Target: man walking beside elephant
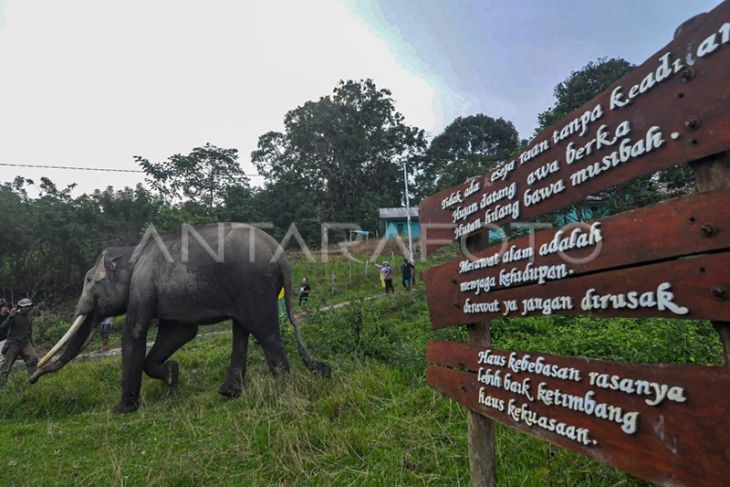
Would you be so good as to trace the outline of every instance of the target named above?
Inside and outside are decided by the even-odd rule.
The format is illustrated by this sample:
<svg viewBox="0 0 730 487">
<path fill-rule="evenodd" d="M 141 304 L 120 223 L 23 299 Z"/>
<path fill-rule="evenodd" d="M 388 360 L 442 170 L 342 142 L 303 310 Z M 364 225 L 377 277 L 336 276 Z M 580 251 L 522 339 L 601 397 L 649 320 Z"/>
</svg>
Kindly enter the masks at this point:
<svg viewBox="0 0 730 487">
<path fill-rule="evenodd" d="M 8 318 L 3 321 L 0 328 L 8 328 L 8 333 L 4 353 L 4 361 L 0 369 L 0 387 L 5 384 L 15 362 L 18 357 L 21 357 L 25 363 L 29 376 L 35 372 L 38 358 L 32 345 L 32 320 L 30 314 L 32 306 L 32 301 L 26 298 L 19 301 L 17 305 L 17 309 L 13 308 L 10 312 Z"/>
<path fill-rule="evenodd" d="M 4 298 L 0 298 L 0 366 L 3 362 L 3 352 L 4 346 L 6 342 L 7 332 L 7 328 L 2 326 L 6 320 L 9 316 L 10 306 Z"/>
</svg>

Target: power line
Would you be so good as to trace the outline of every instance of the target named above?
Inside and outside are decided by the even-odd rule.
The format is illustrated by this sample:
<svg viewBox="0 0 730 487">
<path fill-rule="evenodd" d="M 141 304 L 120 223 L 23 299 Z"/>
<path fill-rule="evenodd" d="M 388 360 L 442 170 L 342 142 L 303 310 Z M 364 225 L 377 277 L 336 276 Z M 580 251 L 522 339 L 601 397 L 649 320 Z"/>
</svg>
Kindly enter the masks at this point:
<svg viewBox="0 0 730 487">
<path fill-rule="evenodd" d="M 144 173 L 140 170 L 123 169 L 101 168 L 77 167 L 70 166 L 48 165 L 31 164 L 9 163 L 0 163 L 0 166 L 25 167 L 30 168 L 60 169 L 71 170 L 97 171 L 112 172 L 139 173 Z"/>
<path fill-rule="evenodd" d="M 36 168 L 52 169 L 75 170 L 87 171 L 108 172 L 133 173 L 145 173 L 141 170 L 124 169 L 104 168 L 81 167 L 54 165 L 28 164 L 18 163 L 4 163 L 0 162 L 0 166 Z M 243 174 L 248 177 L 264 177 L 260 174 Z"/>
</svg>

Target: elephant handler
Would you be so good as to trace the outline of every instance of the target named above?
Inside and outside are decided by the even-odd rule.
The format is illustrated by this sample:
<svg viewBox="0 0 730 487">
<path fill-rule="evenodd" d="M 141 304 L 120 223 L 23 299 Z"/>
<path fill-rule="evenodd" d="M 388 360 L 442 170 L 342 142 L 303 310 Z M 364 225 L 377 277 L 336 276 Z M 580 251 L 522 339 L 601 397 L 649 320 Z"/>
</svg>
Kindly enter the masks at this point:
<svg viewBox="0 0 730 487">
<path fill-rule="evenodd" d="M 10 305 L 2 298 L 0 298 L 0 366 L 3 361 L 1 352 L 6 342 L 7 332 L 7 327 L 2 326 L 5 320 L 9 318 Z"/>
<path fill-rule="evenodd" d="M 17 308 L 14 308 L 10 311 L 9 316 L 0 326 L 0 328 L 9 327 L 6 343 L 3 350 L 4 356 L 4 361 L 0 369 L 0 386 L 3 386 L 6 382 L 14 363 L 18 357 L 21 357 L 25 363 L 29 376 L 35 372 L 38 358 L 32 345 L 32 321 L 30 313 L 32 308 L 32 301 L 26 298 L 21 300 L 17 304 Z"/>
</svg>

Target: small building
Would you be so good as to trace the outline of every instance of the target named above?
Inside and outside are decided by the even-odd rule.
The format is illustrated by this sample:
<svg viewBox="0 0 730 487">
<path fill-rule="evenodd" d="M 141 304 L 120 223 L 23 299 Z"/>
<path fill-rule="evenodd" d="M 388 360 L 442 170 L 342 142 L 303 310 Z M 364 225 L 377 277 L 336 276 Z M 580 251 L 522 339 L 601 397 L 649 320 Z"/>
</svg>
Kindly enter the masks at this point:
<svg viewBox="0 0 730 487">
<path fill-rule="evenodd" d="M 558 227 L 566 225 L 600 219 L 608 215 L 609 211 L 607 200 L 601 195 L 589 195 L 583 200 L 565 209 L 555 217 L 553 224 Z"/>
<path fill-rule="evenodd" d="M 380 235 L 385 237 L 388 240 L 394 240 L 399 234 L 403 239 L 407 239 L 408 235 L 407 217 L 406 208 L 402 207 L 395 208 L 379 208 L 379 221 L 378 225 Z M 420 237 L 420 229 L 418 211 L 417 207 L 410 207 L 411 230 L 411 234 L 414 239 Z"/>
</svg>

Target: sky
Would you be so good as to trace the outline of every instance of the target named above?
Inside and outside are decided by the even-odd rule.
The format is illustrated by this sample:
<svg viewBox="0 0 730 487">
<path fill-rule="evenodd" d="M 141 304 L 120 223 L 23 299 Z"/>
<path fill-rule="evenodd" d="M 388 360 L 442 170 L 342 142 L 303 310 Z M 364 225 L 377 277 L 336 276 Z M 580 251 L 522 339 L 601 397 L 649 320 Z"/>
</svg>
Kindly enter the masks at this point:
<svg viewBox="0 0 730 487">
<path fill-rule="evenodd" d="M 513 121 L 523 139 L 533 135 L 538 113 L 552 106 L 554 86 L 591 60 L 620 56 L 638 65 L 669 42 L 676 27 L 686 19 L 717 6 L 718 0 L 479 0 L 354 0 L 338 1 L 128 0 L 115 2 L 98 0 L 0 0 L 0 163 L 135 169 L 134 155 L 158 161 L 208 143 L 238 149 L 245 172 L 256 173 L 249 160 L 259 136 L 271 130 L 282 130 L 285 112 L 330 93 L 340 79 L 372 78 L 379 87 L 390 89 L 407 123 L 424 129 L 430 137 L 437 135 L 456 117 L 483 113 Z M 8 181 L 19 175 L 38 181 L 44 175 L 61 186 L 77 182 L 76 194 L 110 186 L 132 186 L 143 180 L 142 174 L 89 172 L 0 166 L 0 181 Z"/>
</svg>

